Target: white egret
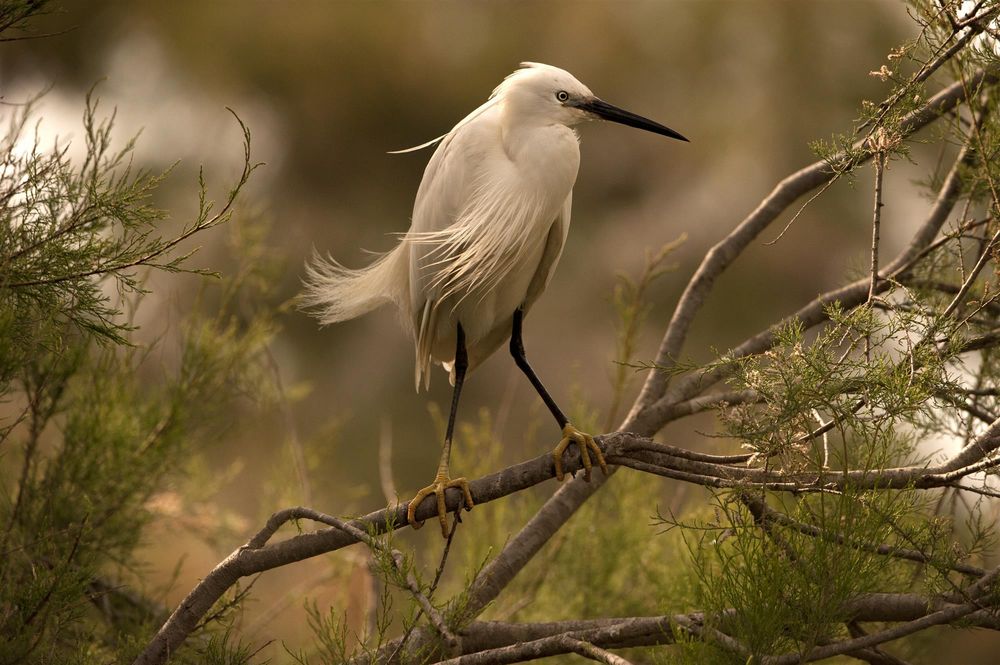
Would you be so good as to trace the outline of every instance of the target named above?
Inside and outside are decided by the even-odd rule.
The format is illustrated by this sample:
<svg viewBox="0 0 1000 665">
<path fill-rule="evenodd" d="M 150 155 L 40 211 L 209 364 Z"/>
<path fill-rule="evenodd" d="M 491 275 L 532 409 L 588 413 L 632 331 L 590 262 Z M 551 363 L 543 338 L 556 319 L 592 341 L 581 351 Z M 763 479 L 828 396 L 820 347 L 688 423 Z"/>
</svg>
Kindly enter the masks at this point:
<svg viewBox="0 0 1000 665">
<path fill-rule="evenodd" d="M 444 366 L 454 387 L 446 436 L 435 480 L 409 503 L 408 520 L 416 526 L 413 513 L 423 499 L 435 493 L 442 533 L 447 534 L 445 490 L 454 487 L 462 491 L 466 510 L 474 506 L 466 478 L 450 478 L 449 460 L 458 403 L 466 373 L 483 362 L 510 336 L 510 353 L 558 422 L 563 437 L 552 453 L 557 478 L 563 480 L 561 456 L 571 442 L 578 445 L 588 481 L 592 469 L 591 453 L 606 473 L 606 462 L 592 437 L 571 425 L 528 364 L 521 339 L 523 317 L 548 284 L 563 249 L 570 223 L 572 193 L 580 160 L 578 136 L 573 127 L 586 119 L 605 119 L 685 141 L 684 137 L 667 127 L 604 102 L 569 73 L 555 66 L 526 62 L 503 80 L 486 102 L 463 119 L 449 133 L 404 153 L 437 144 L 416 196 L 410 228 L 397 246 L 364 269 L 351 270 L 332 260 L 317 259 L 309 266 L 303 302 L 325 324 L 351 319 L 389 302 L 395 304 L 415 342 L 417 389 L 428 386 L 432 362 Z"/>
</svg>

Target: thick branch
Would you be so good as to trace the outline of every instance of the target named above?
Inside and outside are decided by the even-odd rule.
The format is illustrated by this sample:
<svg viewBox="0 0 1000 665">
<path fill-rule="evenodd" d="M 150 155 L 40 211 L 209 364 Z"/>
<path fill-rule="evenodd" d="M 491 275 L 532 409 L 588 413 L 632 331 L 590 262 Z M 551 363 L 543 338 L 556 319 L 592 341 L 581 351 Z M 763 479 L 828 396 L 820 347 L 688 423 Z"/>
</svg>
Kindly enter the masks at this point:
<svg viewBox="0 0 1000 665">
<path fill-rule="evenodd" d="M 184 641 L 211 607 L 240 578 L 293 563 L 354 544 L 359 539 L 347 531 L 336 527 L 303 534 L 272 544 L 266 543 L 285 522 L 301 514 L 304 509 L 292 508 L 274 514 L 264 528 L 242 547 L 232 553 L 212 570 L 185 598 L 134 663 L 140 665 L 162 664 Z M 475 504 L 481 505 L 533 486 L 555 477 L 551 454 L 545 454 L 473 481 L 469 485 Z M 378 534 L 386 532 L 390 524 L 396 529 L 407 527 L 406 511 L 408 503 L 381 510 L 346 523 L 364 533 Z M 632 435 L 616 433 L 597 438 L 604 451 L 617 450 L 622 440 Z M 430 519 L 436 515 L 435 497 L 429 497 L 417 509 L 415 516 L 418 520 Z M 564 469 L 573 474 L 582 468 L 578 452 L 573 448 L 564 458 Z M 446 494 L 446 504 L 449 512 L 459 509 L 461 500 L 457 489 Z M 562 485 L 556 497 L 569 488 L 587 484 L 579 478 Z M 590 485 L 599 485 L 605 477 L 598 475 Z"/>
<path fill-rule="evenodd" d="M 784 474 L 736 465 L 702 460 L 715 458 L 665 445 L 631 433 L 619 432 L 596 438 L 609 461 L 654 474 L 715 488 L 763 487 L 780 491 L 799 492 L 873 488 L 883 489 L 928 488 L 950 485 L 965 473 L 982 468 L 1000 444 L 1000 421 L 996 421 L 988 430 L 955 456 L 936 467 L 918 466 L 810 474 Z M 336 520 L 334 528 L 298 535 L 274 544 L 266 544 L 282 525 L 292 519 L 322 515 L 308 509 L 294 508 L 276 513 L 259 533 L 219 564 L 185 598 L 135 663 L 143 665 L 161 663 L 188 637 L 211 607 L 238 579 L 358 543 L 362 534 L 384 533 L 392 523 L 396 529 L 406 527 L 406 504 L 390 509 L 385 509 L 346 523 Z M 475 580 L 469 594 L 467 619 L 476 616 L 497 595 L 546 540 L 541 537 L 553 527 L 545 523 L 536 530 L 524 529 L 504 550 Z M 546 454 L 471 482 L 469 487 L 478 506 L 532 486 L 555 476 L 551 456 Z M 528 525 L 540 520 L 565 521 L 571 515 L 578 492 L 592 493 L 604 478 L 598 475 L 590 485 L 578 479 L 563 485 Z M 431 497 L 416 510 L 417 520 L 433 517 L 437 509 Z M 458 490 L 448 493 L 446 503 L 449 511 L 460 509 L 462 502 Z M 574 472 L 582 468 L 578 453 L 567 458 L 566 469 Z M 336 518 L 323 517 L 327 523 Z"/>
<path fill-rule="evenodd" d="M 892 283 L 905 281 L 916 260 L 924 254 L 947 220 L 957 201 L 962 188 L 962 169 L 976 160 L 976 153 L 966 144 L 959 152 L 924 222 L 911 239 L 909 245 L 880 272 L 888 277 L 878 282 L 875 293 L 880 293 L 891 287 Z M 827 309 L 836 302 L 848 309 L 861 305 L 868 300 L 870 292 L 870 278 L 861 278 L 841 287 L 823 293 L 789 316 L 746 340 L 726 353 L 726 357 L 737 358 L 765 352 L 773 346 L 777 333 L 793 321 L 798 321 L 807 329 L 827 321 Z M 687 415 L 688 409 L 683 403 L 723 378 L 729 370 L 723 366 L 717 366 L 684 378 L 672 390 L 642 412 L 641 423 L 649 422 L 650 427 L 661 427 L 668 421 Z"/>
<path fill-rule="evenodd" d="M 738 466 L 699 461 L 675 455 L 675 449 L 645 438 L 632 436 L 618 440 L 624 448 L 620 454 L 610 449 L 606 456 L 609 462 L 653 474 L 714 488 L 740 489 L 753 487 L 794 493 L 873 489 L 927 489 L 948 486 L 963 477 L 1000 464 L 1000 459 L 992 455 L 1000 446 L 1000 418 L 983 433 L 957 454 L 938 465 L 915 465 L 882 469 L 830 470 L 808 473 L 783 473 L 760 468 L 746 468 Z"/>
<path fill-rule="evenodd" d="M 558 621 L 537 623 L 473 622 L 461 633 L 462 655 L 443 662 L 452 665 L 512 663 L 571 652 L 570 648 L 558 638 L 568 636 L 605 649 L 614 649 L 675 643 L 678 630 L 697 637 L 707 618 L 704 612 L 693 612 L 688 614 Z M 855 622 L 880 622 L 893 623 L 935 620 L 942 615 L 961 614 L 968 610 L 965 604 L 906 593 L 869 593 L 852 598 L 843 607 L 843 615 Z M 1000 628 L 1000 623 L 989 610 L 980 608 L 963 615 L 968 624 L 996 630 Z M 713 617 L 713 624 L 724 630 L 735 615 L 732 609 Z M 853 653 L 863 647 L 856 647 L 840 653 Z"/>
<path fill-rule="evenodd" d="M 698 269 L 689 282 L 677 305 L 661 344 L 656 360 L 657 366 L 672 367 L 679 356 L 691 324 L 707 298 L 716 280 L 749 245 L 754 239 L 800 197 L 834 179 L 838 171 L 849 164 L 855 166 L 872 157 L 861 139 L 852 149 L 864 156 L 855 164 L 846 153 L 839 153 L 828 160 L 821 160 L 783 179 L 749 216 L 744 219 L 731 233 L 709 250 Z M 969 94 L 975 94 L 982 85 L 994 85 L 1000 78 L 997 74 L 980 70 L 966 81 L 957 81 L 934 96 L 921 108 L 910 113 L 900 122 L 899 131 L 903 139 L 967 100 Z M 640 413 L 661 399 L 666 391 L 669 372 L 652 372 L 647 379 L 632 416 L 638 426 L 631 429 L 646 430 L 656 425 L 645 425 L 649 415 Z M 864 280 L 865 287 L 869 286 L 868 280 Z"/>
</svg>

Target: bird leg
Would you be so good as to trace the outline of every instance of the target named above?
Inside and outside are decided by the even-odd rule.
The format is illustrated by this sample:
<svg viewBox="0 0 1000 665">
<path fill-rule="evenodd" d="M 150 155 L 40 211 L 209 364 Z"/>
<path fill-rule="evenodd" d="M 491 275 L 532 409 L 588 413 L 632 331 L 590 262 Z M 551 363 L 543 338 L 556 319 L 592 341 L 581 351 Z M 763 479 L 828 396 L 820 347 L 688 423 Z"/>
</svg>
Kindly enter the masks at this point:
<svg viewBox="0 0 1000 665">
<path fill-rule="evenodd" d="M 450 453 L 460 394 L 468 364 L 463 327 L 458 323 L 457 328 L 457 341 L 454 367 L 455 371 L 455 383 L 451 408 L 446 435 L 437 473 L 432 484 L 418 491 L 414 498 L 409 502 L 407 510 L 407 519 L 414 529 L 421 528 L 425 522 L 415 520 L 415 510 L 425 498 L 432 494 L 436 496 L 439 520 L 443 537 L 448 537 L 447 513 L 445 495 L 447 488 L 457 488 L 462 491 L 465 510 L 471 510 L 474 504 L 467 480 L 463 477 L 451 480 L 449 472 Z"/>
<path fill-rule="evenodd" d="M 589 482 L 593 464 L 589 453 L 593 453 L 604 474 L 608 473 L 607 466 L 603 454 L 592 436 L 577 429 L 571 424 L 548 393 L 526 359 L 522 338 L 523 310 L 519 308 L 514 312 L 510 348 L 510 352 L 517 365 L 529 380 L 556 420 L 562 431 L 563 437 L 552 453 L 556 477 L 560 482 L 565 478 L 562 466 L 562 456 L 570 443 L 576 443 L 584 466 L 584 479 Z"/>
</svg>

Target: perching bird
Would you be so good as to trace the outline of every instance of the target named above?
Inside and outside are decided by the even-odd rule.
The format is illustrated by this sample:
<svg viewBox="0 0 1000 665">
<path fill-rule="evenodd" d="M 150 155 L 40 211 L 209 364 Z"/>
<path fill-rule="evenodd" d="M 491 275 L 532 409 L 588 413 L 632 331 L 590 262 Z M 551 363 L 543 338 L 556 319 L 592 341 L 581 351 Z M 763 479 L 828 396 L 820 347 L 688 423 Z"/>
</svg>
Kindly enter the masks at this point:
<svg viewBox="0 0 1000 665">
<path fill-rule="evenodd" d="M 395 303 L 415 341 L 417 389 L 428 386 L 432 362 L 448 369 L 454 389 L 445 442 L 434 482 L 418 492 L 408 507 L 408 521 L 416 527 L 413 513 L 424 498 L 435 493 L 442 533 L 447 536 L 445 490 L 452 487 L 461 489 L 467 510 L 474 504 L 465 478 L 450 478 L 449 459 L 460 393 L 466 373 L 480 364 L 510 337 L 510 353 L 554 416 L 563 434 L 552 454 L 557 479 L 563 480 L 561 456 L 572 441 L 578 445 L 588 481 L 593 467 L 588 450 L 606 473 L 605 459 L 591 436 L 572 427 L 528 364 L 521 339 L 522 319 L 547 285 L 562 252 L 570 224 L 572 193 L 580 162 L 579 139 L 573 127 L 584 120 L 605 119 L 682 140 L 688 140 L 667 127 L 604 102 L 569 73 L 554 66 L 523 62 L 521 67 L 503 80 L 486 102 L 463 119 L 449 133 L 406 152 L 438 144 L 426 168 L 414 204 L 411 227 L 396 247 L 363 269 L 351 270 L 332 260 L 316 259 L 308 268 L 303 304 L 314 309 L 323 325 L 354 318 L 386 303 Z"/>
</svg>

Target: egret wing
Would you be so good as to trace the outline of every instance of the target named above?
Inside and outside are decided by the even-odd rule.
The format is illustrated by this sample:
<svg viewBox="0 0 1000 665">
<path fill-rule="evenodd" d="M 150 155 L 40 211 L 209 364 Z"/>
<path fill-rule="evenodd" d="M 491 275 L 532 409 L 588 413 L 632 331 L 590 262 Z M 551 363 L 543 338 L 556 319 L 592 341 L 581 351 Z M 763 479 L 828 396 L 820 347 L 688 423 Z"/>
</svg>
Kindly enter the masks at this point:
<svg viewBox="0 0 1000 665">
<path fill-rule="evenodd" d="M 435 253 L 440 251 L 440 244 L 430 240 L 437 234 L 456 224 L 463 210 L 473 195 L 476 172 L 486 157 L 484 143 L 476 140 L 479 132 L 489 125 L 496 112 L 493 108 L 480 109 L 475 118 L 476 122 L 464 121 L 446 135 L 430 159 L 416 196 L 411 226 L 406 239 L 410 256 L 409 267 L 410 308 L 408 313 L 414 336 L 416 355 L 416 383 L 419 391 L 422 378 L 425 388 L 429 381 L 429 370 L 438 322 L 441 285 L 433 283 L 440 271 L 435 269 Z"/>
<path fill-rule="evenodd" d="M 411 229 L 407 236 L 410 255 L 410 313 L 416 341 L 417 379 L 428 370 L 432 357 L 446 362 L 454 347 L 454 323 L 461 318 L 470 345 L 492 333 L 494 327 L 509 318 L 514 310 L 523 304 L 533 277 L 538 270 L 554 220 L 562 218 L 568 191 L 539 184 L 505 153 L 496 112 L 492 108 L 458 130 L 439 147 L 427 169 L 417 197 Z M 544 259 L 549 270 L 561 247 L 566 231 L 561 226 L 549 256 Z M 443 312 L 449 321 L 440 320 Z"/>
<path fill-rule="evenodd" d="M 559 214 L 554 221 L 549 231 L 541 260 L 529 286 L 525 299 L 524 308 L 526 312 L 546 288 L 553 274 L 561 256 L 569 232 L 572 206 L 572 191 L 565 201 Z"/>
</svg>

